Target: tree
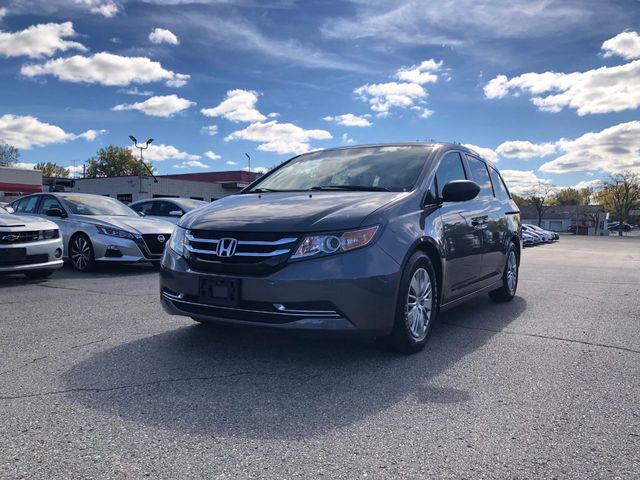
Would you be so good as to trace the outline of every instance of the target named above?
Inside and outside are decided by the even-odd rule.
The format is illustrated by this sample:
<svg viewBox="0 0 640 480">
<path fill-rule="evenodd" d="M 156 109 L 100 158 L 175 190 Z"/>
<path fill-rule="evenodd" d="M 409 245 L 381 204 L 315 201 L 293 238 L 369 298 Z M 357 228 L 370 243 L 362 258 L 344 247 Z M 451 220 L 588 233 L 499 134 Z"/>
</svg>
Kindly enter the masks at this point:
<svg viewBox="0 0 640 480">
<path fill-rule="evenodd" d="M 70 175 L 70 170 L 56 164 L 52 162 L 39 162 L 34 166 L 34 170 L 41 170 L 43 177 L 57 177 L 68 178 Z"/>
<path fill-rule="evenodd" d="M 10 145 L 5 142 L 0 142 L 0 166 L 11 166 L 18 162 L 20 156 L 19 151 L 16 147 Z"/>
<path fill-rule="evenodd" d="M 531 205 L 530 204 L 528 200 L 528 199 L 520 195 L 512 193 L 512 196 L 511 194 L 513 200 L 519 208 L 520 208 Z"/>
<path fill-rule="evenodd" d="M 598 195 L 598 201 L 604 205 L 606 210 L 614 213 L 620 223 L 619 234 L 622 237 L 622 222 L 626 222 L 629 218 L 629 210 L 640 206 L 640 176 L 629 171 L 612 174 L 603 184 L 603 188 Z"/>
<path fill-rule="evenodd" d="M 557 191 L 554 198 L 555 204 L 564 206 L 571 205 L 588 205 L 593 194 L 593 189 L 589 188 L 583 188 L 579 190 L 569 187 Z"/>
<path fill-rule="evenodd" d="M 86 176 L 90 178 L 136 175 L 146 175 L 148 172 L 143 164 L 138 160 L 134 156 L 130 149 L 111 145 L 100 149 L 95 156 L 90 158 L 87 163 Z M 153 167 L 149 164 L 149 168 L 153 171 Z"/>
<path fill-rule="evenodd" d="M 522 196 L 525 201 L 536 210 L 538 218 L 538 226 L 541 226 L 542 220 L 547 210 L 553 205 L 554 199 L 554 193 L 555 187 L 549 184 L 539 183 Z"/>
</svg>

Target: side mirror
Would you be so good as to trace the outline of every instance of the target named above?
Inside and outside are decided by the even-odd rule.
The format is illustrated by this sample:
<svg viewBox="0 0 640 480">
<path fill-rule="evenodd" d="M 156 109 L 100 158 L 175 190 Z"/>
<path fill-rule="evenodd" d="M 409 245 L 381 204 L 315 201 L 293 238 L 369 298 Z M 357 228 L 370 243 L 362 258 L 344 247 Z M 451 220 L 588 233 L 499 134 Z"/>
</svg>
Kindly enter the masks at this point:
<svg viewBox="0 0 640 480">
<path fill-rule="evenodd" d="M 445 202 L 461 202 L 471 200 L 477 197 L 480 191 L 480 188 L 478 184 L 472 181 L 466 180 L 454 180 L 447 183 L 442 190 L 442 200 Z"/>
<path fill-rule="evenodd" d="M 7 212 L 11 214 L 15 213 L 15 209 L 12 207 L 8 205 L 7 205 L 3 207 Z"/>
<path fill-rule="evenodd" d="M 46 215 L 52 217 L 64 218 L 67 216 L 63 211 L 56 207 L 52 207 L 46 211 Z"/>
<path fill-rule="evenodd" d="M 183 214 L 184 213 L 180 210 L 174 210 L 169 212 L 169 216 L 181 217 Z"/>
<path fill-rule="evenodd" d="M 137 211 L 138 215 L 142 217 L 146 216 L 146 214 L 142 211 Z"/>
</svg>

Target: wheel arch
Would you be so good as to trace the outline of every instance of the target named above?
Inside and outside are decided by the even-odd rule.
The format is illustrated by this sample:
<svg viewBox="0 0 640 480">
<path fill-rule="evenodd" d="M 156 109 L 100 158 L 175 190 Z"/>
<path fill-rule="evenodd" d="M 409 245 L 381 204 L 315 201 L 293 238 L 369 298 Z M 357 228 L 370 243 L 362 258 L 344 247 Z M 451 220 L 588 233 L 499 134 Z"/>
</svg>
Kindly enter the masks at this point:
<svg viewBox="0 0 640 480">
<path fill-rule="evenodd" d="M 408 261 L 414 253 L 419 252 L 419 251 L 425 253 L 432 263 L 436 277 L 436 282 L 438 305 L 438 309 L 442 300 L 443 284 L 443 269 L 442 256 L 439 248 L 433 239 L 429 238 L 422 238 L 415 242 L 409 250 L 403 261 L 402 268 L 404 272 Z"/>
</svg>

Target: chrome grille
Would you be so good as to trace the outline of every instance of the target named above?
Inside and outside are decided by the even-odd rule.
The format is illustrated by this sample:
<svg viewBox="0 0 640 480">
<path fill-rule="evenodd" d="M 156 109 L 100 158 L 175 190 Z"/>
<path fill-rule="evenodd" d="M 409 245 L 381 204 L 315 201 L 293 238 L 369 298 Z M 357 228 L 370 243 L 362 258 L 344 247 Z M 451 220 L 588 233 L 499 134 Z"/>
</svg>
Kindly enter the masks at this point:
<svg viewBox="0 0 640 480">
<path fill-rule="evenodd" d="M 285 262 L 297 244 L 298 236 L 280 233 L 242 232 L 225 232 L 192 230 L 187 232 L 185 248 L 188 253 L 187 260 L 194 268 L 209 271 L 218 271 L 244 273 L 258 273 L 276 268 Z"/>
</svg>

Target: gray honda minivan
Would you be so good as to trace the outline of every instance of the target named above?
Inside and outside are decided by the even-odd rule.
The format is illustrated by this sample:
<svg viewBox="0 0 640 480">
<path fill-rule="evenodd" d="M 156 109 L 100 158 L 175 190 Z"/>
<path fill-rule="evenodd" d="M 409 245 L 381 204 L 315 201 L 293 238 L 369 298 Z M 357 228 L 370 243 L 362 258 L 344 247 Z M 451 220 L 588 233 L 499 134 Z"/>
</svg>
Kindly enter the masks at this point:
<svg viewBox="0 0 640 480">
<path fill-rule="evenodd" d="M 497 301 L 510 301 L 516 294 L 521 248 L 520 213 L 496 167 L 476 153 L 457 144 L 413 143 L 370 145 L 323 150 L 296 156 L 263 176 L 241 192 L 182 216 L 163 255 L 160 278 L 161 302 L 168 313 L 188 316 L 199 322 L 221 322 L 281 328 L 365 333 L 402 352 L 414 352 L 423 348 L 439 312 L 484 292 Z"/>
</svg>

